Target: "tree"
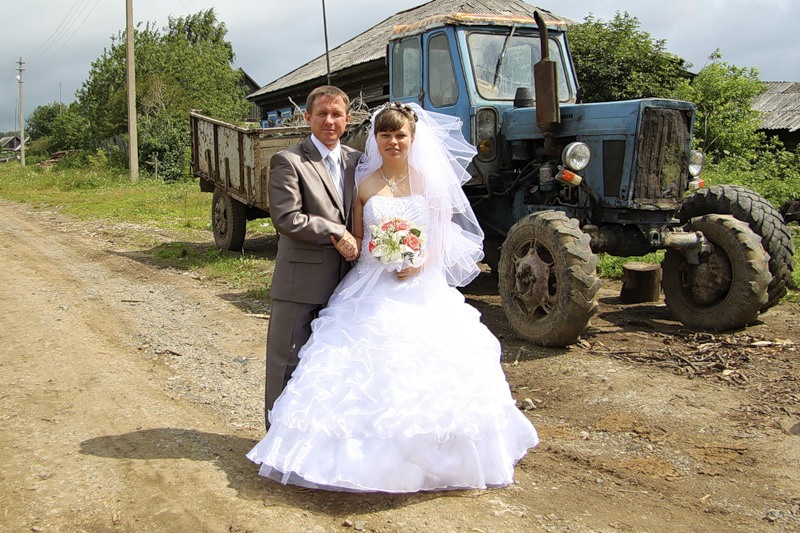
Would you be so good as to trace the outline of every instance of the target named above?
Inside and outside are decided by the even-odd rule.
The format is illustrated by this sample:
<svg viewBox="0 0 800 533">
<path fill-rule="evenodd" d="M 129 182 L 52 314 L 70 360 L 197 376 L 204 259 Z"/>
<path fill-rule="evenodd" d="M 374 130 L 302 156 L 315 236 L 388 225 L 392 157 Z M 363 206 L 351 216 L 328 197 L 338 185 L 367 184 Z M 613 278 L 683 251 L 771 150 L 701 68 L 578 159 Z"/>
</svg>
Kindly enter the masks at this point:
<svg viewBox="0 0 800 533">
<path fill-rule="evenodd" d="M 77 150 L 91 147 L 90 134 L 91 129 L 88 121 L 80 111 L 77 103 L 72 103 L 66 110 L 54 119 L 50 139 L 49 149 L 52 151 L 61 150 Z"/>
<path fill-rule="evenodd" d="M 57 117 L 66 110 L 66 106 L 58 102 L 53 102 L 55 103 L 42 105 L 35 108 L 26 118 L 26 136 L 29 140 L 34 141 L 51 135 L 54 122 Z"/>
<path fill-rule="evenodd" d="M 665 50 L 665 40 L 653 40 L 650 34 L 639 30 L 640 23 L 636 17 L 617 12 L 613 20 L 606 22 L 591 15 L 587 16 L 584 22 L 569 26 L 568 33 L 571 51 L 586 102 L 614 101 L 650 97 L 669 97 L 687 75 L 686 69 L 690 66 L 681 58 Z"/>
<path fill-rule="evenodd" d="M 193 108 L 222 120 L 238 122 L 245 116 L 249 107 L 241 81 L 241 73 L 232 64 L 234 57 L 232 46 L 225 38 L 227 31 L 224 23 L 218 22 L 213 8 L 186 17 L 170 18 L 167 27 L 160 31 L 149 24 L 135 30 L 137 92 L 136 96 L 140 127 L 139 152 L 141 162 L 159 161 L 159 174 L 167 179 L 178 179 L 188 168 L 185 159 L 189 144 L 188 113 Z M 92 125 L 91 141 L 97 146 L 105 140 L 125 136 L 127 129 L 124 32 L 119 32 L 112 40 L 112 45 L 93 63 L 89 76 L 77 94 L 81 112 Z"/>
<path fill-rule="evenodd" d="M 683 84 L 676 93 L 678 97 L 693 102 L 697 108 L 697 115 L 695 121 L 695 144 L 700 149 L 719 158 L 731 154 L 752 159 L 764 142 L 764 135 L 759 131 L 761 123 L 760 113 L 752 108 L 753 100 L 767 88 L 759 79 L 757 70 L 753 68 L 740 68 L 723 61 L 720 51 L 716 50 L 709 58 L 709 63 L 701 70 L 690 84 Z"/>
<path fill-rule="evenodd" d="M 102 55 L 94 61 L 88 77 L 76 94 L 81 113 L 92 125 L 90 139 L 95 146 L 99 146 L 103 140 L 125 134 L 127 130 L 126 54 L 124 31 L 111 38 L 111 47 L 104 50 Z M 136 78 L 146 78 L 150 71 L 156 69 L 161 65 L 159 47 L 160 34 L 149 23 L 143 28 L 135 29 Z M 137 86 L 137 105 L 139 88 Z"/>
</svg>

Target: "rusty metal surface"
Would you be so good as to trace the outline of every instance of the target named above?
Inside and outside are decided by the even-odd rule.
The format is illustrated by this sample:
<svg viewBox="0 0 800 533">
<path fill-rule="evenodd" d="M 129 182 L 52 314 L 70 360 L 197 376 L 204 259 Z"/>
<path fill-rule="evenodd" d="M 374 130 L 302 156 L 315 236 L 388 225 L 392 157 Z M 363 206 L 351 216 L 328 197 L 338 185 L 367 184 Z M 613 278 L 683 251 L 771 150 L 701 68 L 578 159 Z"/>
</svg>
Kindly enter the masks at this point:
<svg viewBox="0 0 800 533">
<path fill-rule="evenodd" d="M 214 167 L 213 162 L 215 158 L 213 154 L 215 153 L 214 146 L 214 126 L 210 123 L 198 120 L 196 123 L 196 128 L 197 134 L 196 138 L 197 148 L 197 159 L 195 163 L 194 174 L 214 181 L 215 179 L 213 171 Z"/>
<path fill-rule="evenodd" d="M 217 161 L 217 168 L 219 169 L 220 181 L 225 185 L 228 190 L 232 189 L 240 193 L 244 193 L 244 189 L 241 182 L 241 177 L 239 139 L 241 133 L 231 129 L 217 126 L 217 149 L 216 153 Z"/>
<path fill-rule="evenodd" d="M 192 169 L 195 175 L 221 189 L 240 202 L 253 207 L 268 211 L 269 207 L 267 192 L 268 169 L 272 155 L 285 148 L 294 145 L 308 135 L 308 127 L 297 127 L 258 129 L 247 129 L 217 120 L 192 112 L 191 117 L 193 139 L 192 144 L 193 148 Z"/>
<path fill-rule="evenodd" d="M 688 173 L 688 158 L 687 149 L 690 145 L 689 119 L 685 113 L 679 110 L 669 109 L 647 108 L 643 114 L 637 158 L 634 197 L 635 202 L 643 205 L 650 204 L 659 208 L 679 206 Z"/>
<path fill-rule="evenodd" d="M 540 29 L 541 60 L 534 65 L 534 78 L 537 124 L 543 132 L 550 132 L 556 124 L 560 123 L 560 116 L 556 64 L 549 56 L 549 34 L 547 26 L 540 13 L 536 11 L 534 15 L 537 25 Z"/>
</svg>

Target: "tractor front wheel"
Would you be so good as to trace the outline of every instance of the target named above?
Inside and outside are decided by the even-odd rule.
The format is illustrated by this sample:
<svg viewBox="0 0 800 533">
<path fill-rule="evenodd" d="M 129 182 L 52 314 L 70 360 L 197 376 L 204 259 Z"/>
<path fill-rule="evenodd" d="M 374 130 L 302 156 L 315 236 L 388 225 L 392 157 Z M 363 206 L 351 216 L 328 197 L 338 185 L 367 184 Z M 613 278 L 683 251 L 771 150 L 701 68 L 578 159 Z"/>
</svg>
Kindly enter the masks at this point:
<svg viewBox="0 0 800 533">
<path fill-rule="evenodd" d="M 535 344 L 546 346 L 566 346 L 575 342 L 597 310 L 596 294 L 600 286 L 596 271 L 598 257 L 591 251 L 590 236 L 581 231 L 577 220 L 568 218 L 564 213 L 556 211 L 534 213 L 518 221 L 510 230 L 502 246 L 498 270 L 500 293 L 505 313 L 513 329 L 523 338 Z"/>
</svg>

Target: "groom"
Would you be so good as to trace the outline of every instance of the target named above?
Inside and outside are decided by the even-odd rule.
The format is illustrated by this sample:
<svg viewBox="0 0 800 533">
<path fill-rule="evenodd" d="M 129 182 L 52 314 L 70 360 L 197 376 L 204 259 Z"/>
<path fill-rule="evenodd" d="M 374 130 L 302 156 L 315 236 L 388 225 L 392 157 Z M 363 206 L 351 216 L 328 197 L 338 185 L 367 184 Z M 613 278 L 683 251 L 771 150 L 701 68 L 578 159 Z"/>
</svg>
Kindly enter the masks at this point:
<svg viewBox="0 0 800 533">
<path fill-rule="evenodd" d="M 298 364 L 298 352 L 311 335 L 310 324 L 327 302 L 335 288 L 358 255 L 358 244 L 351 233 L 355 167 L 362 153 L 342 145 L 339 141 L 349 120 L 349 98 L 344 92 L 334 86 L 322 86 L 313 90 L 307 98 L 305 117 L 312 134 L 301 143 L 275 154 L 271 160 L 268 185 L 269 209 L 273 224 L 279 234 L 277 258 L 270 291 L 273 302 L 268 331 L 265 403 L 266 425 L 269 429 L 269 412 Z"/>
</svg>

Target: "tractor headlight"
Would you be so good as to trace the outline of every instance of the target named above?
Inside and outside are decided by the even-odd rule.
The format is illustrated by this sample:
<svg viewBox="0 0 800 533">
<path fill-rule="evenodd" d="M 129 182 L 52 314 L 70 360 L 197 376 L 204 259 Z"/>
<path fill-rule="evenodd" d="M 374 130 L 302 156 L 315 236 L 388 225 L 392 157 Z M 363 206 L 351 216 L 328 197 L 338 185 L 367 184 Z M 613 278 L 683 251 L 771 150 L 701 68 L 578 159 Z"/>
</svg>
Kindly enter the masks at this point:
<svg viewBox="0 0 800 533">
<path fill-rule="evenodd" d="M 574 171 L 581 171 L 589 164 L 591 156 L 590 149 L 585 143 L 579 142 L 572 142 L 565 147 L 562 153 L 562 162 L 570 169 Z"/>
<path fill-rule="evenodd" d="M 692 150 L 689 157 L 689 164 L 688 168 L 689 172 L 692 177 L 698 177 L 702 172 L 704 166 L 705 160 L 704 154 L 700 151 Z"/>
</svg>

